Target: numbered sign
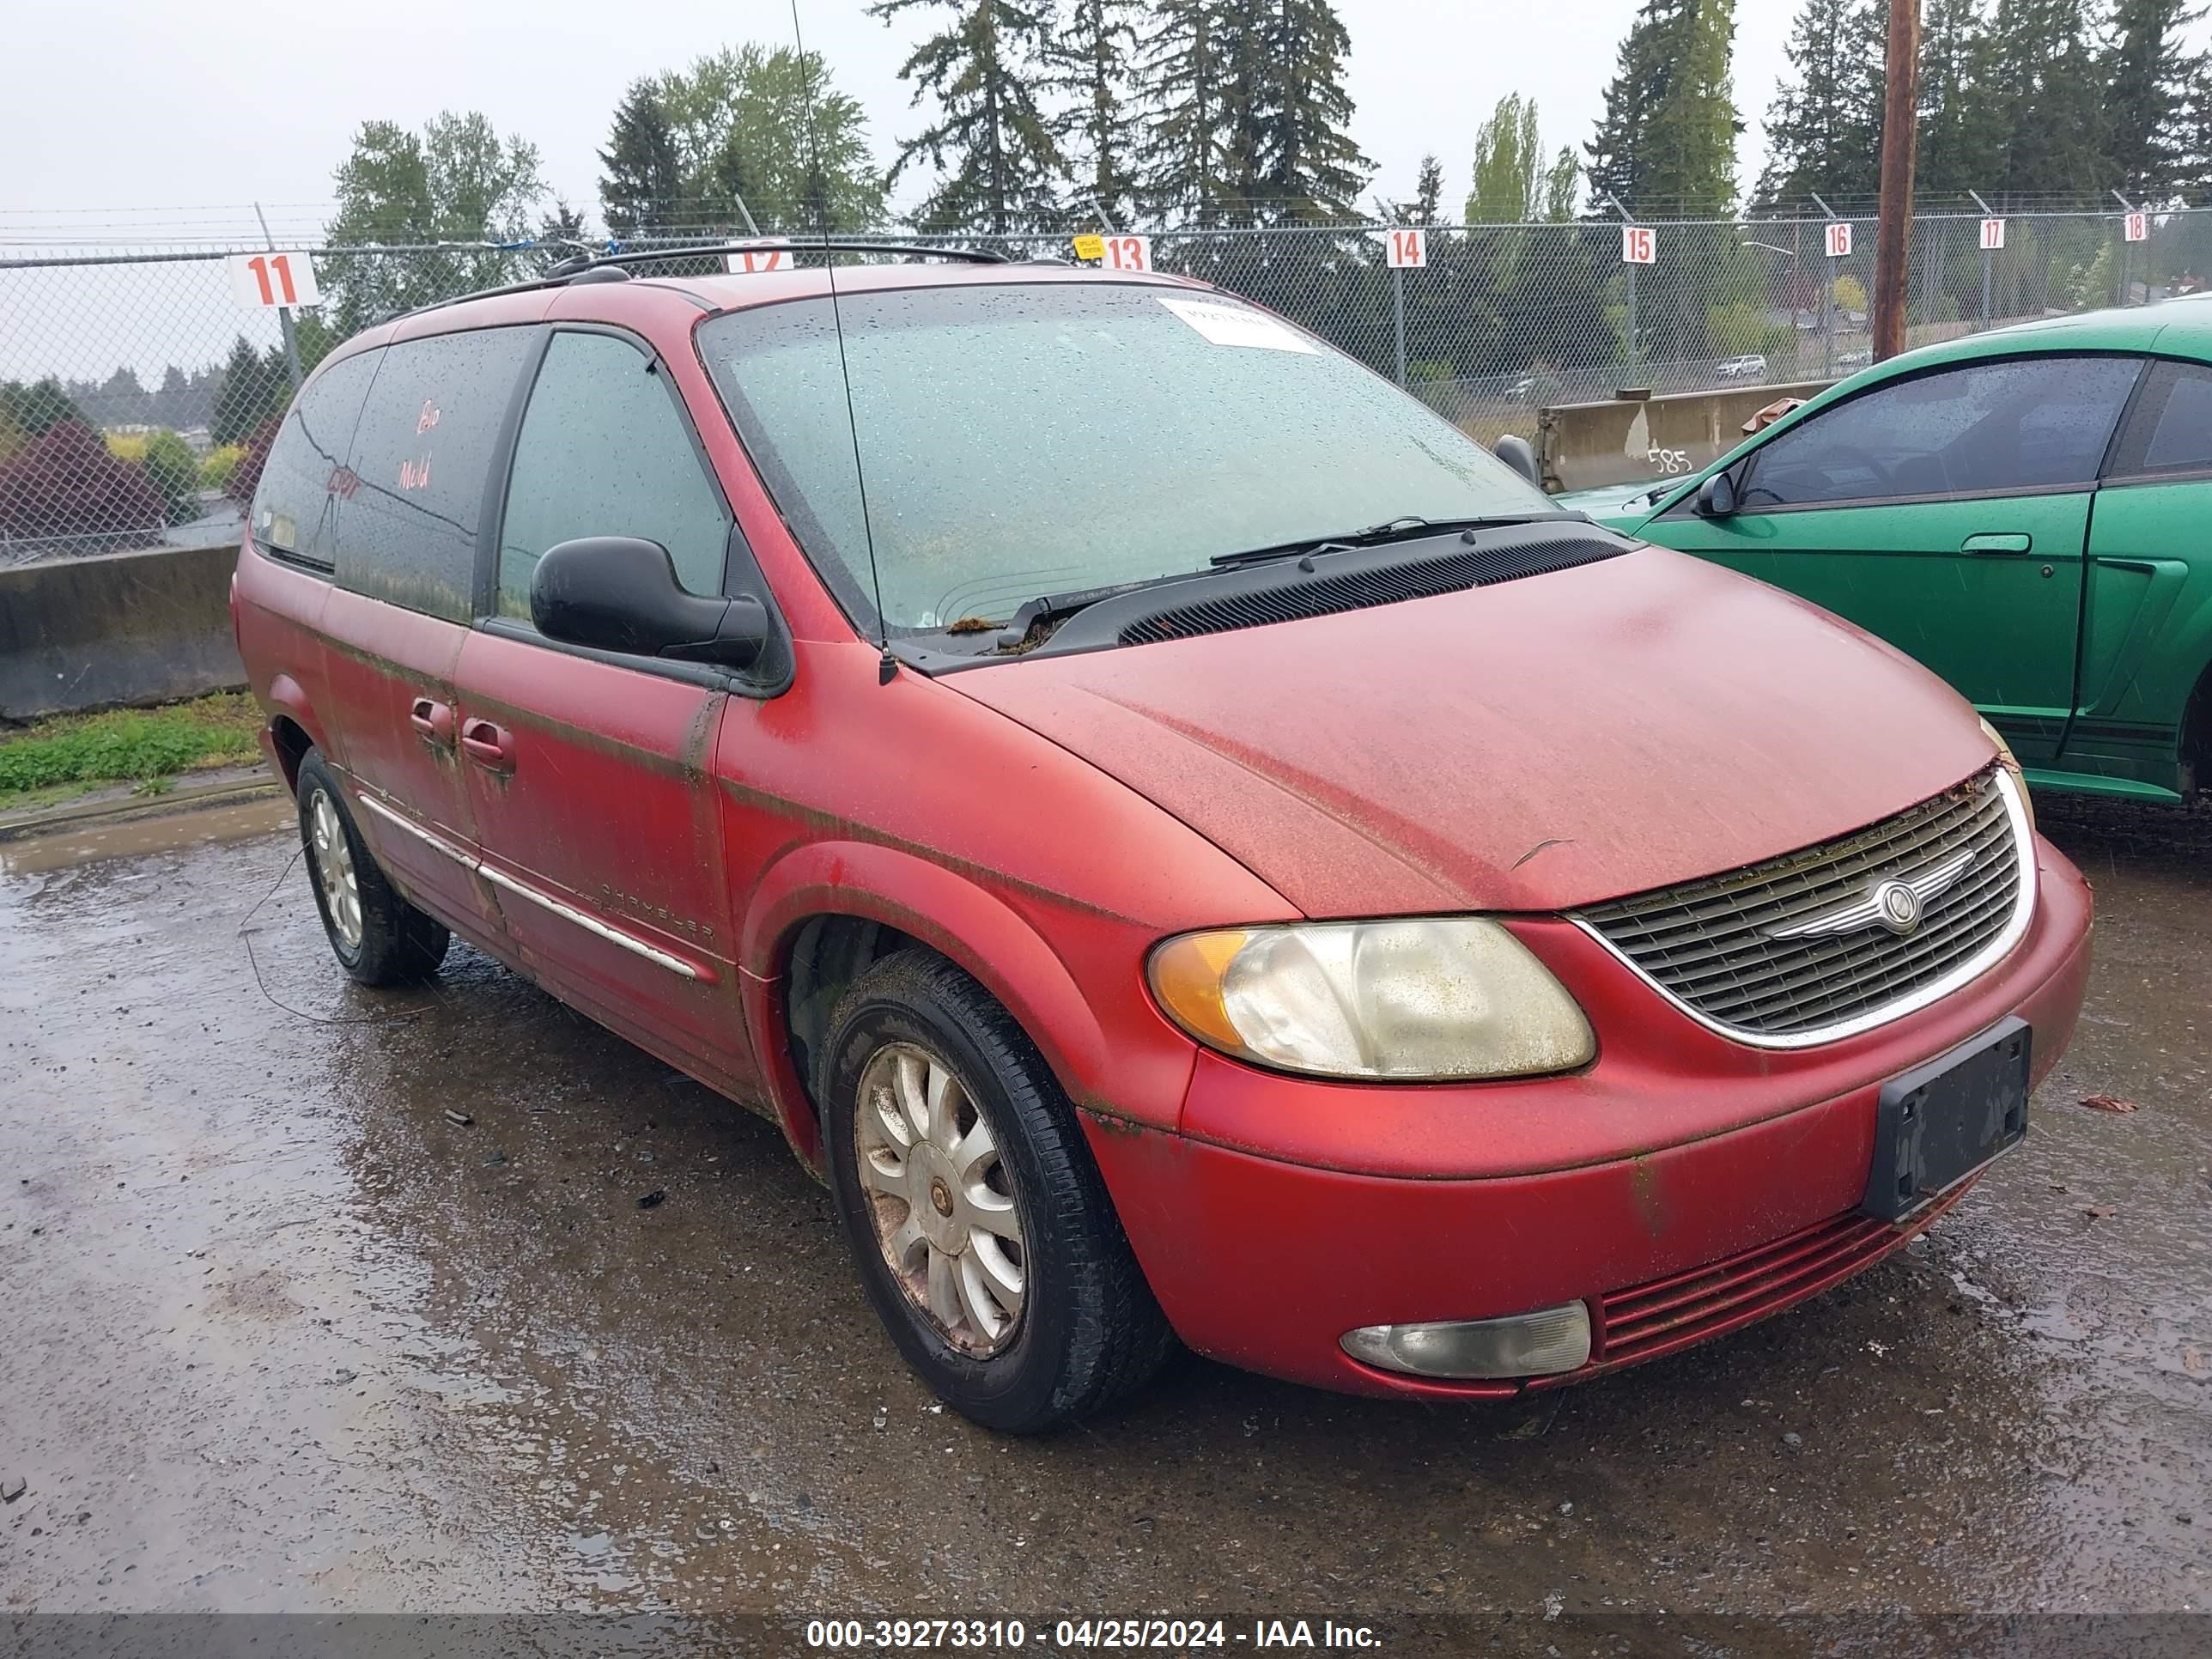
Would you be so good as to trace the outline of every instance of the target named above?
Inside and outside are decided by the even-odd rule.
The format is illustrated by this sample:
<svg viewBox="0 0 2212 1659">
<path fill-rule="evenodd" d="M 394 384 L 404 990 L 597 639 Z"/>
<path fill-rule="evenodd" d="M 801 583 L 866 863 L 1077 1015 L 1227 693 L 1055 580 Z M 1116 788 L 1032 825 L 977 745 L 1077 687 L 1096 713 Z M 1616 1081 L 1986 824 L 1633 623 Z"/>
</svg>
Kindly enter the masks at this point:
<svg viewBox="0 0 2212 1659">
<path fill-rule="evenodd" d="M 1387 232 L 1385 237 L 1388 263 L 1390 268 L 1422 268 L 1427 264 L 1425 230 L 1419 228 L 1395 228 Z"/>
<path fill-rule="evenodd" d="M 2124 222 L 2124 237 L 2128 242 L 2141 242 L 2148 240 L 2149 234 L 2148 216 L 2146 212 L 2136 211 L 2127 214 Z"/>
<path fill-rule="evenodd" d="M 2001 218 L 1989 218 L 1980 222 L 1980 245 L 1981 250 L 1993 252 L 2003 249 L 2005 246 L 2005 232 L 2006 222 Z"/>
<path fill-rule="evenodd" d="M 763 246 L 757 249 L 747 248 L 725 254 L 726 267 L 731 274 L 757 274 L 793 269 L 788 250 L 781 247 Z"/>
<path fill-rule="evenodd" d="M 1852 251 L 1852 227 L 1849 222 L 1838 221 L 1828 223 L 1826 227 L 1826 253 L 1832 258 L 1849 258 Z"/>
<path fill-rule="evenodd" d="M 1649 265 L 1656 263 L 1656 234 L 1653 228 L 1625 224 L 1621 233 L 1621 260 L 1626 263 Z"/>
<path fill-rule="evenodd" d="M 225 262 L 236 303 L 252 308 L 319 306 L 320 298 L 311 259 L 305 251 L 291 251 L 228 256 Z"/>
<path fill-rule="evenodd" d="M 1116 271 L 1148 272 L 1152 270 L 1152 243 L 1149 237 L 1128 234 L 1112 234 L 1103 238 L 1103 263 L 1105 269 Z"/>
</svg>

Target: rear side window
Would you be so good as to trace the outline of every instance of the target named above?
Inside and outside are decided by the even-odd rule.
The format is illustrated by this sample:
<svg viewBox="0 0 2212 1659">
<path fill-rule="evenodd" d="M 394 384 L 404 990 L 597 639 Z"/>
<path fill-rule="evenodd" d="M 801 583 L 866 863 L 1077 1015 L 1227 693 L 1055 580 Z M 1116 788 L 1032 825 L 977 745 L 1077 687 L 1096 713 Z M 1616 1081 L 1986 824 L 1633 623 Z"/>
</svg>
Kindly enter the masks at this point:
<svg viewBox="0 0 2212 1659">
<path fill-rule="evenodd" d="M 456 622 L 472 617 L 475 557 L 485 489 L 517 376 L 536 337 L 529 328 L 507 328 L 450 334 L 403 343 L 387 348 L 362 411 L 350 459 L 357 484 L 343 511 L 337 568 L 340 585 L 363 595 Z"/>
<path fill-rule="evenodd" d="M 501 534 L 498 602 L 499 614 L 529 619 L 529 588 L 538 560 L 550 546 L 584 536 L 628 536 L 650 540 L 666 547 L 683 586 L 702 595 L 720 593 L 732 524 L 717 489 L 708 475 L 671 390 L 648 356 L 624 339 L 599 333 L 556 333 L 540 368 L 518 440 Z"/>
<path fill-rule="evenodd" d="M 255 542 L 264 550 L 291 562 L 331 569 L 337 541 L 337 520 L 342 503 L 355 488 L 347 454 L 381 352 L 371 350 L 330 364 L 308 384 L 285 418 L 268 453 L 256 490 L 251 520 Z"/>
<path fill-rule="evenodd" d="M 1753 462 L 1742 497 L 1746 509 L 1959 495 L 1996 494 L 2089 484 L 2095 479 L 2118 415 L 2141 369 L 2141 360 L 2125 357 L 2073 356 L 2002 360 L 1961 366 L 1894 382 L 1813 416 L 1759 450 Z"/>
<path fill-rule="evenodd" d="M 2112 469 L 2115 477 L 2135 477 L 2167 473 L 2212 471 L 2212 368 L 2202 364 L 2164 361 L 2153 368 Z"/>
</svg>

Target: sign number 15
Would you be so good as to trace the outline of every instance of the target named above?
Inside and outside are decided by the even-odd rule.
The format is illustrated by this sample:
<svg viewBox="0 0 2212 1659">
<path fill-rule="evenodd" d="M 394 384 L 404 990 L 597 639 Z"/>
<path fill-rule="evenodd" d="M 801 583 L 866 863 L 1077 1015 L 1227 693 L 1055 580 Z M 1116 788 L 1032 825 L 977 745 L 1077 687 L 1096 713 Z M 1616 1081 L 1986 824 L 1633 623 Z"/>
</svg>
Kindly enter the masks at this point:
<svg viewBox="0 0 2212 1659">
<path fill-rule="evenodd" d="M 303 252 L 293 251 L 228 256 L 225 262 L 235 301 L 241 306 L 256 308 L 316 306 L 321 302 L 311 258 Z"/>
</svg>

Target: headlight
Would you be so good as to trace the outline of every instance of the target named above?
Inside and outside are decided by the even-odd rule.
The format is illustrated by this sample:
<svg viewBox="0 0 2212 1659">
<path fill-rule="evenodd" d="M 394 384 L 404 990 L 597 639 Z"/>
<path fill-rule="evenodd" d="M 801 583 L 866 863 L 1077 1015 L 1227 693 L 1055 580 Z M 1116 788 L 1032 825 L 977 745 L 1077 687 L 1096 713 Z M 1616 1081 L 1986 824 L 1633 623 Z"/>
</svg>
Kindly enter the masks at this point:
<svg viewBox="0 0 2212 1659">
<path fill-rule="evenodd" d="M 2033 830 L 2035 822 L 2033 799 L 2022 767 L 2006 739 L 1986 718 L 1979 720 L 1981 729 L 1997 751 L 2000 764 L 2011 773 L 2018 787 L 2018 794 Z"/>
<path fill-rule="evenodd" d="M 1533 1075 L 1575 1069 L 1594 1058 L 1596 1042 L 1586 1018 L 1562 986 L 1509 931 L 1490 920 L 1451 918 L 1260 927 L 1187 934 L 1165 941 L 1153 951 L 1148 967 L 1151 985 L 1164 1010 L 1194 1039 L 1222 1052 L 1265 1066 L 1324 1076 L 1402 1080 L 1448 1080 Z"/>
</svg>

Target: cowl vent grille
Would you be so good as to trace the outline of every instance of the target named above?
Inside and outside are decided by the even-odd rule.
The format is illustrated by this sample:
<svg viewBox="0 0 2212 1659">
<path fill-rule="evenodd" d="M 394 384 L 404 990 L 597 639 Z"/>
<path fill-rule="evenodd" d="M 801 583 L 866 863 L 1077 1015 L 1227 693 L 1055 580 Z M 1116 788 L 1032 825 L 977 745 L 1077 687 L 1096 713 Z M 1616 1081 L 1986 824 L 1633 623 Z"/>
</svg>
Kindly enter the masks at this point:
<svg viewBox="0 0 2212 1659">
<path fill-rule="evenodd" d="M 1278 580 L 1259 589 L 1212 597 L 1137 617 L 1121 627 L 1115 638 L 1121 645 L 1145 644 L 1224 632 L 1433 597 L 1592 563 L 1631 550 L 1625 543 L 1595 537 L 1549 535 L 1489 546 L 1462 546 L 1445 555 L 1295 580 Z"/>
</svg>

